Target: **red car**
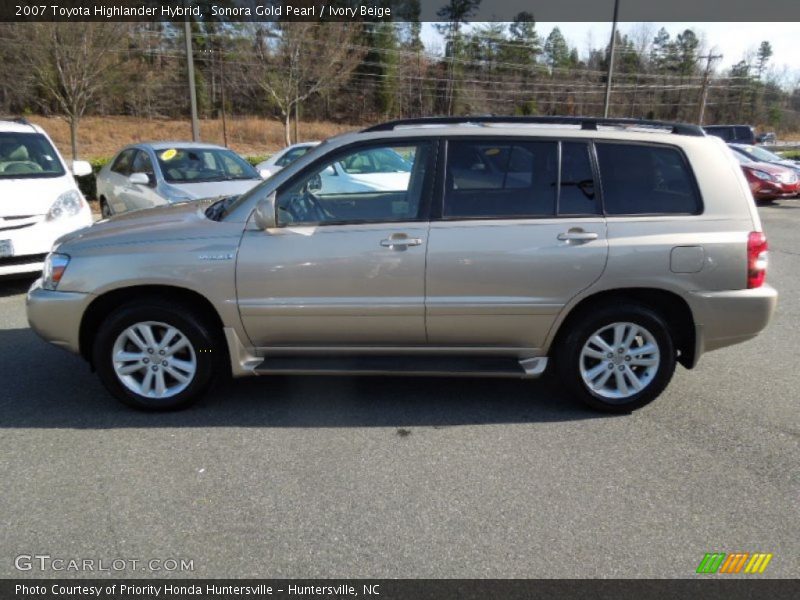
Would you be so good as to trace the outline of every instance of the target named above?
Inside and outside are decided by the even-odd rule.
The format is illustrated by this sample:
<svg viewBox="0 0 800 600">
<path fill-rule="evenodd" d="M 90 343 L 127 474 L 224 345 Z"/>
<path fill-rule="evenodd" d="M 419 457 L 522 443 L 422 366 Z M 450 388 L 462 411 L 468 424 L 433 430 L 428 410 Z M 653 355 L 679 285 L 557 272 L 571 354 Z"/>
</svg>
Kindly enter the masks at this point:
<svg viewBox="0 0 800 600">
<path fill-rule="evenodd" d="M 734 155 L 740 163 L 751 190 L 755 199 L 765 201 L 798 196 L 800 192 L 800 180 L 794 170 L 774 164 L 754 161 L 734 151 Z"/>
</svg>

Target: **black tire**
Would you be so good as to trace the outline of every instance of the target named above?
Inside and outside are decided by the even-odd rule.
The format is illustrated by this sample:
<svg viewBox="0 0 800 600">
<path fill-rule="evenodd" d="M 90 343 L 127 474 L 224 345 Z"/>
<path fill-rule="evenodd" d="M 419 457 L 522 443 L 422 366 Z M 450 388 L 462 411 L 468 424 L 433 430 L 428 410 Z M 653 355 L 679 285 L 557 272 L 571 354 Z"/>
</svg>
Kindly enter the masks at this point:
<svg viewBox="0 0 800 600">
<path fill-rule="evenodd" d="M 658 312 L 647 307 L 635 304 L 622 304 L 584 311 L 570 326 L 570 330 L 561 340 L 554 352 L 556 372 L 561 384 L 574 396 L 590 407 L 600 411 L 614 413 L 628 413 L 648 404 L 661 394 L 672 378 L 676 364 L 676 353 L 673 341 L 666 322 Z M 603 328 L 616 322 L 630 322 L 646 329 L 654 338 L 659 350 L 659 364 L 652 378 L 641 391 L 622 399 L 609 399 L 597 393 L 584 382 L 580 369 L 581 361 L 581 352 L 589 337 Z"/>
<path fill-rule="evenodd" d="M 105 198 L 100 198 L 100 205 L 101 217 L 105 219 L 113 216 L 113 214 L 107 201 Z"/>
<path fill-rule="evenodd" d="M 146 299 L 119 308 L 107 317 L 100 327 L 93 345 L 93 364 L 104 386 L 120 401 L 133 408 L 150 411 L 165 411 L 186 408 L 195 402 L 207 391 L 220 371 L 219 364 L 224 353 L 221 337 L 216 336 L 202 317 L 189 307 L 157 299 Z M 196 365 L 195 372 L 185 389 L 168 398 L 152 398 L 136 393 L 122 382 L 115 371 L 112 357 L 115 341 L 128 327 L 141 322 L 158 322 L 174 327 L 186 337 L 191 345 Z"/>
</svg>

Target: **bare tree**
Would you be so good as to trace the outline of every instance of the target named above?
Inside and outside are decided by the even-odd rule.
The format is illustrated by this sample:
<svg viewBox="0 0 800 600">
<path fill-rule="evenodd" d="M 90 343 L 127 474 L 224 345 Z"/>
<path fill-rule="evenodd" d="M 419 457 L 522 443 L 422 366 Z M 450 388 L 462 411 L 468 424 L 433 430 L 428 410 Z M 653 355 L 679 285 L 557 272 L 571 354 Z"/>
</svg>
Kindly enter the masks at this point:
<svg viewBox="0 0 800 600">
<path fill-rule="evenodd" d="M 258 86 L 267 96 L 268 101 L 278 109 L 284 124 L 286 145 L 291 144 L 291 120 L 294 112 L 295 120 L 301 104 L 315 94 L 324 94 L 335 89 L 347 79 L 362 59 L 365 51 L 358 44 L 361 32 L 361 24 L 341 23 L 286 22 L 279 25 L 271 33 L 273 37 L 257 36 L 255 51 L 259 58 L 255 75 Z"/>
<path fill-rule="evenodd" d="M 54 105 L 58 112 L 69 124 L 73 160 L 78 158 L 77 130 L 80 120 L 115 76 L 114 68 L 119 62 L 118 50 L 124 38 L 124 25 L 117 23 L 81 23 L 79 27 L 72 23 L 33 23 L 15 30 L 16 35 L 26 40 L 24 53 L 20 53 L 20 58 L 27 68 L 28 75 L 40 92 L 40 102 L 46 110 Z"/>
</svg>

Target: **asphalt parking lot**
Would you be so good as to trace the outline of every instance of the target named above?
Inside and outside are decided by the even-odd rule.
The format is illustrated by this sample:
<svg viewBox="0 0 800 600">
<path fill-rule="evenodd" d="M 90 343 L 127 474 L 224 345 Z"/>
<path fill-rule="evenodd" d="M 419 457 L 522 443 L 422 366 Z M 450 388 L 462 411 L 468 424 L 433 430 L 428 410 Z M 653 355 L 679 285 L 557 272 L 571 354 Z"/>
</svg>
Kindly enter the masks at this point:
<svg viewBox="0 0 800 600">
<path fill-rule="evenodd" d="M 461 379 L 284 377 L 226 383 L 190 411 L 168 414 L 140 414 L 124 407 L 108 395 L 81 360 L 42 342 L 26 326 L 23 297 L 29 281 L 0 282 L 0 577 L 59 576 L 65 573 L 15 570 L 15 556 L 40 553 L 66 559 L 192 559 L 194 571 L 176 576 L 219 577 L 692 577 L 705 552 L 770 552 L 775 556 L 762 577 L 795 577 L 800 571 L 799 385 L 800 289 L 800 200 L 760 209 L 771 246 L 769 281 L 782 292 L 777 315 L 767 331 L 754 341 L 706 355 L 693 373 L 680 367 L 670 388 L 657 402 L 630 416 L 610 417 L 589 412 L 544 382 Z M 139 569 L 118 572 L 123 576 L 169 576 Z"/>
</svg>

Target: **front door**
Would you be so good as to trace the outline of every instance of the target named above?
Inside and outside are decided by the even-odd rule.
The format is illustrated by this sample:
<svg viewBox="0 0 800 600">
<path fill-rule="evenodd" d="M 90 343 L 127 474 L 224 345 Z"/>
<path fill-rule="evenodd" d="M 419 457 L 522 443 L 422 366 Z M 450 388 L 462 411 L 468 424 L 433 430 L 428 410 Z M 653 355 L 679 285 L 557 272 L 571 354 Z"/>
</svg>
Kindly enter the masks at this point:
<svg viewBox="0 0 800 600">
<path fill-rule="evenodd" d="M 265 231 L 248 228 L 243 236 L 237 263 L 237 288 L 241 318 L 252 343 L 258 347 L 293 346 L 313 347 L 375 345 L 420 345 L 425 343 L 425 255 L 428 243 L 427 198 L 432 176 L 432 143 L 402 143 L 344 149 L 309 166 L 277 191 L 278 227 Z M 331 172 L 337 172 L 336 186 L 325 186 Z"/>
<path fill-rule="evenodd" d="M 147 175 L 149 184 L 137 184 L 131 183 L 128 179 L 124 182 L 121 195 L 127 210 L 137 210 L 161 205 L 166 203 L 166 200 L 160 197 L 156 192 L 155 186 L 156 182 L 152 161 L 149 154 L 145 150 L 139 149 L 136 153 L 131 167 L 130 174 L 139 173 Z"/>
</svg>

